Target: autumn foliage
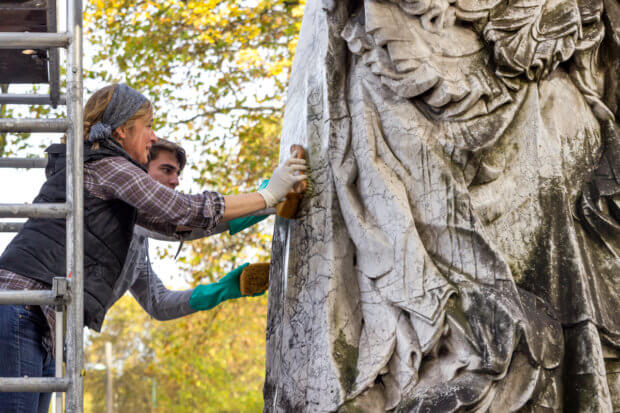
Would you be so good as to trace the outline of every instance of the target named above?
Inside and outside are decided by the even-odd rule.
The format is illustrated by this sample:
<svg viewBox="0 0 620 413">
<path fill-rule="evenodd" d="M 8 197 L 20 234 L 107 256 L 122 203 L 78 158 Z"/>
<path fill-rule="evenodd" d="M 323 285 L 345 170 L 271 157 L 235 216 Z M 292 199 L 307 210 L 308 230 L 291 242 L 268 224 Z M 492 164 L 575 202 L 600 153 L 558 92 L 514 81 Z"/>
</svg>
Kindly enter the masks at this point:
<svg viewBox="0 0 620 413">
<path fill-rule="evenodd" d="M 113 308 L 101 334 L 91 335 L 86 352 L 87 374 L 85 378 L 85 410 L 92 412 L 105 412 L 105 371 L 92 368 L 103 363 L 104 342 L 111 341 L 114 351 L 114 391 L 116 412 L 257 412 L 262 410 L 262 389 L 264 373 L 265 334 L 267 297 L 244 299 L 227 302 L 212 311 L 199 313 L 175 321 L 159 322 L 151 319 L 130 296 L 125 296 Z"/>
<path fill-rule="evenodd" d="M 155 124 L 158 135 L 178 142 L 188 149 L 190 175 L 198 188 L 216 190 L 227 194 L 254 189 L 276 165 L 286 86 L 305 2 L 288 0 L 255 1 L 199 0 L 97 0 L 89 2 L 85 15 L 86 46 L 93 59 L 87 74 L 89 81 L 99 84 L 122 81 L 147 94 L 156 107 Z M 242 299 L 224 303 L 214 311 L 198 313 L 177 321 L 161 322 L 151 320 L 131 297 L 125 296 L 109 313 L 101 335 L 90 335 L 87 351 L 86 406 L 91 412 L 103 411 L 104 373 L 91 367 L 103 362 L 103 342 L 111 339 L 115 349 L 116 411 L 201 412 L 237 412 L 262 410 L 266 316 L 266 297 Z M 211 282 L 233 267 L 245 262 L 269 261 L 272 219 L 233 237 L 223 235 L 195 242 L 184 250 L 179 265 L 190 273 L 192 283 Z"/>
</svg>

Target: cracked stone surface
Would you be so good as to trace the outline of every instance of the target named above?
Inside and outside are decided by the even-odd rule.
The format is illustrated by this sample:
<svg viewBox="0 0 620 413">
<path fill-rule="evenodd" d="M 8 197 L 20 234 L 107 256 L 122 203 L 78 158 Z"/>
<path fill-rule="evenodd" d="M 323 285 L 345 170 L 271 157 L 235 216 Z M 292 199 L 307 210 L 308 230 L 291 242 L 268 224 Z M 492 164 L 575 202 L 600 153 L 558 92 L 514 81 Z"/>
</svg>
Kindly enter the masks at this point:
<svg viewBox="0 0 620 413">
<path fill-rule="evenodd" d="M 265 412 L 506 411 L 610 412 L 620 409 L 620 137 L 619 128 L 620 5 L 614 0 L 308 0 L 288 91 L 281 146 L 282 161 L 293 143 L 308 149 L 311 184 L 296 221 L 277 219 L 273 239 L 267 334 L 267 366 L 264 392 Z"/>
</svg>

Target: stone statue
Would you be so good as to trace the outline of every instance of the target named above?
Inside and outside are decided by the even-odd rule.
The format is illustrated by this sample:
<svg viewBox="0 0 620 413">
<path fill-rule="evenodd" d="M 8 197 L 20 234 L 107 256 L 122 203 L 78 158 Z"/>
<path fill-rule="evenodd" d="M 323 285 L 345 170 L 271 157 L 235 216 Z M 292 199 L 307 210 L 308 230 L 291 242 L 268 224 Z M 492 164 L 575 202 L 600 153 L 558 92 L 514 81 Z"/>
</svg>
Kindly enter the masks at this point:
<svg viewBox="0 0 620 413">
<path fill-rule="evenodd" d="M 549 411 L 610 412 L 620 408 L 620 131 L 617 121 L 620 115 L 620 4 L 615 0 L 308 0 L 293 69 L 284 122 L 282 152 L 294 143 L 307 147 L 311 168 L 311 187 L 297 221 L 277 221 L 272 254 L 267 339 L 267 371 L 264 391 L 266 412 L 358 412 Z"/>
</svg>

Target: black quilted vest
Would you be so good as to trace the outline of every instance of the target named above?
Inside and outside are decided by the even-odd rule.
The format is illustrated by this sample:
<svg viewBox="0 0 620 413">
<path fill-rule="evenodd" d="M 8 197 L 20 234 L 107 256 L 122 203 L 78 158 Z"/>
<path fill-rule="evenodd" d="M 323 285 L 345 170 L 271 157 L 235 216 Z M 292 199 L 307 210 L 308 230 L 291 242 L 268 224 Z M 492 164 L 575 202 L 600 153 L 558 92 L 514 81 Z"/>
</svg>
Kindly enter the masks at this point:
<svg viewBox="0 0 620 413">
<path fill-rule="evenodd" d="M 102 200 L 91 195 L 85 189 L 84 197 L 84 322 L 86 326 L 99 331 L 105 315 L 106 303 L 122 270 L 132 237 L 137 212 L 134 207 L 120 200 Z M 51 286 L 53 277 L 66 277 L 66 219 L 29 219 L 21 230 L 10 243 L 0 257 L 0 268 L 40 281 Z M 66 195 L 66 146 L 62 144 L 55 144 L 47 148 L 48 162 L 46 169 L 47 179 L 33 203 L 64 203 Z M 107 157 L 122 156 L 143 169 L 114 143 L 104 142 L 99 149 L 93 150 L 89 143 L 84 146 L 84 163 L 93 162 Z"/>
</svg>

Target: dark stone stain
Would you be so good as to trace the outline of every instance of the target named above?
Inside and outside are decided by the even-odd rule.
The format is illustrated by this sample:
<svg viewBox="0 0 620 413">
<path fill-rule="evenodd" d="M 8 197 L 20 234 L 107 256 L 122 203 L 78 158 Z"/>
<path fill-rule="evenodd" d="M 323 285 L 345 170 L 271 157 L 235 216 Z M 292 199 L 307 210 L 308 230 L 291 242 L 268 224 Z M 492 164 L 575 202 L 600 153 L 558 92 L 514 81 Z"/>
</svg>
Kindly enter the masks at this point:
<svg viewBox="0 0 620 413">
<path fill-rule="evenodd" d="M 357 362 L 359 354 L 358 348 L 349 344 L 346 340 L 343 330 L 340 330 L 338 337 L 334 343 L 333 348 L 333 353 L 335 361 L 339 369 L 340 373 L 339 377 L 342 387 L 347 394 L 352 390 L 359 372 L 357 368 Z"/>
</svg>

